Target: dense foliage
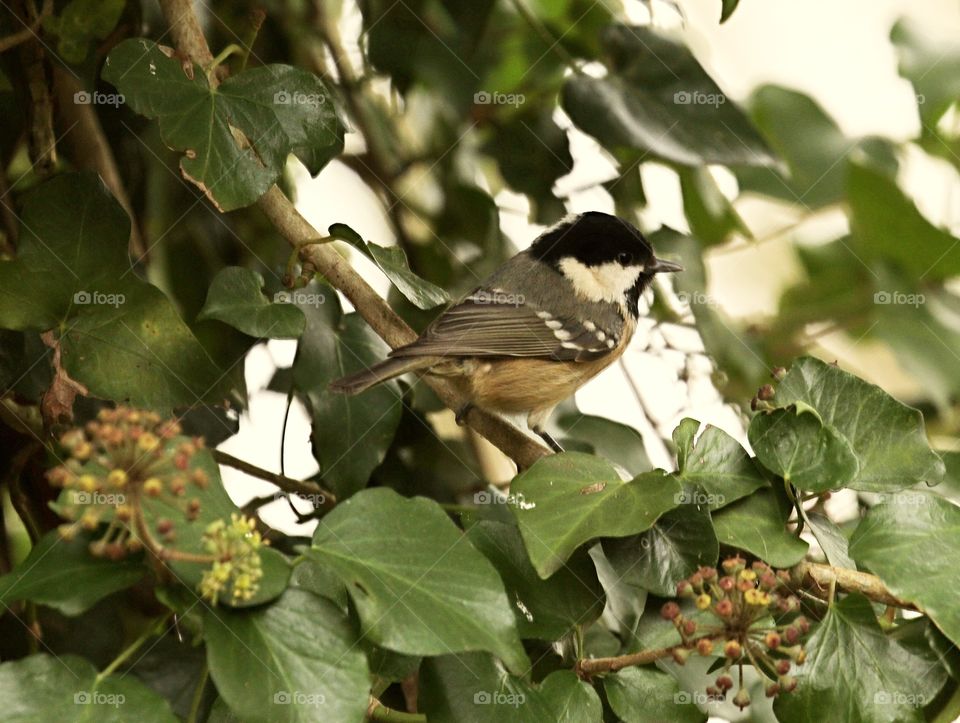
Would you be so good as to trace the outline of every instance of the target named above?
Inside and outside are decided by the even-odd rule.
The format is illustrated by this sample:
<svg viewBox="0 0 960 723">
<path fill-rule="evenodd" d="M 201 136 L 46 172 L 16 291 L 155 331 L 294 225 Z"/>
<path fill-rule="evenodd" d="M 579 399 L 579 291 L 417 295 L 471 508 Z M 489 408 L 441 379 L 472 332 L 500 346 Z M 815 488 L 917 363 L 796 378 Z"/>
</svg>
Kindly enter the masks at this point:
<svg viewBox="0 0 960 723">
<path fill-rule="evenodd" d="M 897 182 L 907 145 L 880 138 L 849 138 L 810 97 L 770 85 L 735 104 L 682 42 L 656 25 L 637 25 L 613 0 L 363 0 L 359 3 L 161 3 L 22 0 L 0 9 L 0 604 L 0 718 L 5 720 L 202 721 L 705 721 L 708 715 L 757 720 L 949 721 L 960 715 L 960 452 L 956 446 L 960 384 L 960 239 L 931 223 Z M 587 133 L 618 174 L 603 186 L 618 214 L 639 223 L 647 203 L 640 169 L 655 163 L 677 174 L 689 232 L 644 227 L 659 252 L 681 259 L 687 270 L 647 295 L 658 322 L 697 327 L 726 400 L 741 410 L 750 451 L 723 430 L 686 417 L 672 432 L 675 470 L 653 469 L 635 429 L 564 406 L 553 422 L 566 453 L 533 452 L 508 486 L 488 484 L 482 450 L 465 434 L 451 436 L 444 389 L 393 381 L 357 398 L 331 394 L 329 381 L 373 363 L 409 332 L 390 309 L 416 330 L 515 251 L 500 228 L 495 194 L 508 189 L 527 201 L 532 219 L 546 225 L 566 213 L 555 182 L 571 171 L 571 133 Z M 803 220 L 834 211 L 844 215 L 846 230 L 818 245 L 791 245 L 805 277 L 783 291 L 776 314 L 751 325 L 728 319 L 708 291 L 708 257 L 720 246 L 759 242 L 734 205 L 745 197 L 792 207 Z M 270 384 L 309 410 L 318 475 L 303 481 L 254 468 L 217 451 L 248 404 L 243 365 L 250 349 L 274 339 L 296 339 L 297 357 Z M 922 130 L 909 147 L 959 167 L 953 112 L 960 95 L 960 50 L 932 49 L 902 22 L 891 32 L 903 77 L 915 87 Z M 398 244 L 365 239 L 344 219 L 315 230 L 293 209 L 293 169 L 315 176 L 333 162 L 349 167 L 381 203 Z M 813 331 L 825 328 L 891 350 L 915 389 L 909 406 L 847 369 L 817 358 Z M 318 522 L 311 538 L 284 534 L 259 519 L 259 505 L 296 495 Z M 220 480 L 224 463 L 274 482 L 278 494 L 238 508 Z M 348 251 L 390 282 L 389 307 L 367 294 L 345 259 Z M 832 521 L 826 502 L 841 489 L 856 502 L 854 519 Z M 517 460 L 532 449 L 510 430 L 497 443 Z M 737 20 L 738 0 L 715 2 L 718 21 Z M 358 49 L 344 39 L 353 19 L 361 24 Z"/>
</svg>

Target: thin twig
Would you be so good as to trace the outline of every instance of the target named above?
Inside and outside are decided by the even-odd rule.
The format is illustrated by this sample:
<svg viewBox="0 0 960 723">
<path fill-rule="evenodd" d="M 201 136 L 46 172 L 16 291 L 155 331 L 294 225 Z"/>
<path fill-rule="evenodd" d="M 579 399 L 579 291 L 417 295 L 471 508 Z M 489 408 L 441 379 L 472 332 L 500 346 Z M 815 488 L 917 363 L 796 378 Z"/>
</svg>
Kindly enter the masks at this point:
<svg viewBox="0 0 960 723">
<path fill-rule="evenodd" d="M 220 450 L 215 449 L 211 452 L 218 463 L 237 469 L 247 474 L 272 483 L 285 492 L 306 498 L 314 502 L 321 507 L 333 507 L 337 501 L 335 495 L 312 481 L 302 481 L 263 469 Z"/>
<path fill-rule="evenodd" d="M 615 672 L 626 667 L 650 664 L 658 659 L 670 656 L 674 650 L 674 646 L 662 648 L 646 650 L 631 654 L 619 656 L 596 658 L 586 658 L 578 660 L 574 669 L 579 678 L 587 678 L 594 673 Z"/>
<path fill-rule="evenodd" d="M 809 586 L 824 599 L 829 599 L 832 590 L 838 589 L 848 593 L 860 593 L 873 601 L 904 609 L 917 610 L 914 605 L 895 596 L 877 576 L 868 573 L 807 561 L 802 561 L 791 569 L 791 576 L 799 584 Z"/>
</svg>

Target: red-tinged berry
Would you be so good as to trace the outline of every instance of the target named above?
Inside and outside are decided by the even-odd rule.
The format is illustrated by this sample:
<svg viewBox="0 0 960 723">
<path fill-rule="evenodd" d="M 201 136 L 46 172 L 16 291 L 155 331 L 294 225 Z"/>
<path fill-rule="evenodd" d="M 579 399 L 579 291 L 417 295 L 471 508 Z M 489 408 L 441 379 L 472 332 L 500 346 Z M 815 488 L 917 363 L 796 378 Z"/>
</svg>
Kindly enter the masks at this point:
<svg viewBox="0 0 960 723">
<path fill-rule="evenodd" d="M 806 634 L 810 628 L 810 624 L 806 617 L 801 615 L 799 616 L 793 621 L 793 625 L 799 630 L 801 634 Z"/>
<path fill-rule="evenodd" d="M 684 621 L 682 626 L 683 634 L 687 637 L 693 636 L 697 630 L 697 623 L 693 620 L 688 619 Z"/>
<path fill-rule="evenodd" d="M 781 642 L 781 638 L 779 634 L 774 631 L 769 631 L 765 636 L 764 641 L 767 647 L 772 650 L 776 650 L 780 646 Z"/>
<path fill-rule="evenodd" d="M 775 380 L 780 381 L 786 376 L 787 372 L 785 368 L 781 366 L 776 366 L 772 371 L 772 376 Z"/>
<path fill-rule="evenodd" d="M 715 681 L 716 686 L 721 690 L 724 691 L 732 689 L 734 682 L 731 676 L 723 674 L 717 677 Z"/>
<path fill-rule="evenodd" d="M 740 579 L 737 583 L 737 589 L 743 592 L 754 589 L 752 581 L 744 579 Z"/>
<path fill-rule="evenodd" d="M 740 658 L 742 654 L 742 649 L 738 640 L 728 640 L 724 645 L 724 655 L 731 660 L 736 660 Z"/>
<path fill-rule="evenodd" d="M 772 399 L 775 395 L 775 390 L 771 384 L 763 384 L 759 389 L 757 395 L 759 399 L 764 401 Z"/>
<path fill-rule="evenodd" d="M 146 480 L 143 485 L 143 490 L 146 495 L 150 497 L 159 497 L 163 490 L 163 483 L 159 478 L 153 477 Z"/>
<path fill-rule="evenodd" d="M 675 620 L 679 614 L 680 616 L 680 609 L 677 603 L 671 601 L 664 604 L 661 609 L 661 617 L 666 620 Z"/>
<path fill-rule="evenodd" d="M 734 611 L 732 602 L 728 599 L 725 599 L 718 602 L 714 608 L 717 615 L 723 618 L 727 618 L 731 616 Z"/>
<path fill-rule="evenodd" d="M 792 645 L 798 642 L 801 636 L 800 631 L 791 625 L 784 630 L 784 638 L 788 644 Z"/>
<path fill-rule="evenodd" d="M 760 575 L 760 587 L 768 591 L 775 589 L 779 584 L 776 576 L 773 572 L 769 570 Z"/>
<path fill-rule="evenodd" d="M 741 688 L 737 693 L 733 700 L 734 705 L 742 710 L 750 705 L 751 699 L 749 693 L 745 688 Z"/>
<path fill-rule="evenodd" d="M 746 562 L 738 556 L 725 559 L 722 564 L 723 570 L 729 574 L 733 574 L 744 568 Z"/>
<path fill-rule="evenodd" d="M 189 465 L 190 457 L 183 453 L 177 453 L 174 457 L 173 462 L 175 467 L 180 470 L 186 470 Z"/>
<path fill-rule="evenodd" d="M 776 662 L 775 667 L 777 674 L 781 676 L 786 675 L 790 672 L 791 666 L 790 660 L 782 659 Z"/>
<path fill-rule="evenodd" d="M 709 581 L 714 579 L 717 577 L 717 573 L 716 569 L 712 567 L 708 567 L 704 566 L 699 569 L 699 573 L 704 580 Z"/>
<path fill-rule="evenodd" d="M 780 692 L 780 685 L 777 683 L 772 683 L 766 687 L 765 692 L 766 697 L 771 698 L 776 697 Z"/>
<path fill-rule="evenodd" d="M 708 638 L 701 638 L 697 643 L 697 652 L 703 656 L 708 656 L 713 654 L 714 648 L 714 644 L 712 640 Z"/>
<path fill-rule="evenodd" d="M 172 530 L 174 526 L 173 521 L 168 518 L 162 518 L 157 521 L 156 525 L 156 529 L 159 534 L 164 535 L 168 533 Z"/>
<path fill-rule="evenodd" d="M 782 691 L 788 693 L 792 692 L 796 689 L 797 685 L 797 679 L 792 676 L 787 675 L 780 677 L 779 682 Z"/>
<path fill-rule="evenodd" d="M 679 665 L 684 665 L 691 654 L 689 649 L 677 647 L 672 650 L 672 656 L 675 662 Z"/>
<path fill-rule="evenodd" d="M 721 589 L 727 592 L 729 592 L 733 590 L 736 584 L 734 578 L 729 576 L 725 576 L 720 578 L 718 584 Z"/>
<path fill-rule="evenodd" d="M 696 588 L 699 588 L 703 582 L 703 578 L 699 572 L 695 572 L 688 578 L 690 583 Z"/>
<path fill-rule="evenodd" d="M 677 583 L 676 592 L 677 597 L 686 598 L 691 597 L 695 594 L 693 588 L 689 581 L 683 580 Z"/>
</svg>

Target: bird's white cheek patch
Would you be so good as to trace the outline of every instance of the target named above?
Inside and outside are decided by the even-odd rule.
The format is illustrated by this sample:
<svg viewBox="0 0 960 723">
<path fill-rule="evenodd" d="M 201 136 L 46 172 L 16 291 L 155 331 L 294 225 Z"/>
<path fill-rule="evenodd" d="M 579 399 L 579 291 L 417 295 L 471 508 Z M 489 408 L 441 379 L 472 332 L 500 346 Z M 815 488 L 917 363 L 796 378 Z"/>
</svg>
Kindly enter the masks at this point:
<svg viewBox="0 0 960 723">
<path fill-rule="evenodd" d="M 561 271 L 572 283 L 576 292 L 583 298 L 590 301 L 601 302 L 622 303 L 625 299 L 626 292 L 634 286 L 643 270 L 643 266 L 623 266 L 615 262 L 606 263 L 599 266 L 590 267 L 571 257 L 560 259 L 559 266 Z"/>
</svg>

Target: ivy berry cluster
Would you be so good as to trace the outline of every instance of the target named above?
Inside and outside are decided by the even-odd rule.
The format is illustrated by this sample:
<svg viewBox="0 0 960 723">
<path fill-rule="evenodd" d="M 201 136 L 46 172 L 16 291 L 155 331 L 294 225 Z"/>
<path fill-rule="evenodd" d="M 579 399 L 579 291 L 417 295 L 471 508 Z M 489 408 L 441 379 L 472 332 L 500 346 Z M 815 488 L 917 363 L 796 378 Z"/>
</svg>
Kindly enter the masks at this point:
<svg viewBox="0 0 960 723">
<path fill-rule="evenodd" d="M 802 665 L 807 657 L 800 640 L 809 630 L 809 621 L 800 614 L 789 622 L 780 624 L 776 621 L 799 611 L 800 601 L 788 588 L 789 574 L 783 570 L 776 571 L 760 560 L 747 567 L 745 560 L 738 556 L 725 559 L 720 568 L 702 567 L 677 585 L 677 597 L 693 600 L 698 613 L 685 617 L 676 601 L 667 602 L 661 609 L 662 617 L 673 622 L 681 637 L 682 645 L 673 649 L 672 654 L 677 663 L 683 664 L 694 651 L 703 656 L 722 655 L 724 659 L 723 669 L 706 692 L 713 697 L 724 699 L 735 684 L 731 671 L 734 666 L 738 668 L 737 689 L 732 702 L 742 710 L 751 703 L 750 695 L 743 684 L 743 666 L 750 663 L 764 679 L 766 696 L 771 697 L 794 691 L 797 679 L 790 674 L 793 664 Z"/>
</svg>

